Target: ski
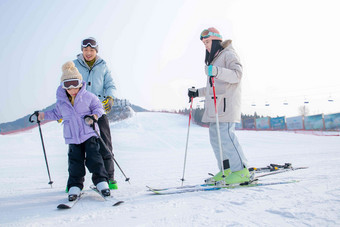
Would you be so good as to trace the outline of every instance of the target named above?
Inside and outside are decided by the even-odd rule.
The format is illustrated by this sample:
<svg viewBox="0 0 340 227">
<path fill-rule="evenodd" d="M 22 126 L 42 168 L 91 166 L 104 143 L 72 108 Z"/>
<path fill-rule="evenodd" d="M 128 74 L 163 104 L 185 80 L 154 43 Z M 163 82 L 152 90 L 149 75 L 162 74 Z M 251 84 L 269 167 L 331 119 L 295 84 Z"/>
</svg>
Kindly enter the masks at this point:
<svg viewBox="0 0 340 227">
<path fill-rule="evenodd" d="M 81 193 L 77 198 L 77 199 L 73 201 L 69 201 L 65 203 L 62 203 L 57 206 L 58 209 L 70 209 L 83 197 L 84 193 L 85 192 L 81 192 Z"/>
<path fill-rule="evenodd" d="M 118 200 L 112 196 L 103 196 L 97 189 L 94 185 L 91 185 L 90 188 L 91 189 L 100 195 L 104 200 L 109 202 L 112 203 L 112 206 L 117 206 L 125 202 L 121 200 Z"/>
<path fill-rule="evenodd" d="M 158 195 L 179 194 L 193 192 L 205 191 L 226 190 L 241 188 L 256 187 L 264 186 L 279 185 L 285 184 L 296 183 L 300 181 L 292 180 L 288 181 L 270 182 L 267 183 L 263 182 L 257 182 L 255 179 L 252 183 L 246 184 L 239 184 L 222 186 L 206 185 L 197 185 L 178 187 L 158 190 L 148 186 L 147 187 L 151 192 Z"/>
<path fill-rule="evenodd" d="M 280 166 L 276 164 L 272 164 L 271 163 L 271 167 L 270 167 L 256 168 L 261 170 L 262 171 L 258 171 L 254 169 L 253 168 L 250 172 L 252 176 L 251 178 L 253 178 L 252 183 L 248 184 L 250 185 L 254 185 L 254 183 L 258 178 L 260 178 L 276 174 L 284 173 L 289 171 L 293 171 L 302 169 L 306 169 L 309 167 L 292 167 L 290 163 L 286 163 L 285 165 L 281 165 L 277 170 L 272 171 L 268 171 L 269 169 L 270 168 L 274 166 Z M 164 191 L 172 190 L 173 191 L 188 190 L 193 189 L 191 190 L 200 189 L 197 191 L 205 191 L 202 189 L 211 190 L 218 190 L 214 188 L 217 187 L 213 184 L 199 184 L 197 185 L 187 185 L 179 187 L 158 188 L 154 188 L 147 186 L 147 188 L 155 193 L 160 194 Z M 266 183 L 256 183 L 255 185 L 259 186 L 263 186 L 262 184 L 268 184 Z M 228 185 L 225 187 L 230 188 L 234 188 L 235 186 L 235 185 Z M 236 185 L 236 188 L 237 187 L 242 186 L 246 186 L 244 185 Z M 263 171 L 265 169 L 263 168 L 268 168 L 267 170 Z M 259 175 L 258 173 L 264 173 Z M 261 185 L 257 185 L 257 184 L 261 184 Z M 283 167 L 285 166 L 286 168 Z"/>
<path fill-rule="evenodd" d="M 146 187 L 150 190 L 160 192 L 158 191 L 175 190 L 188 189 L 204 187 L 216 187 L 216 185 L 214 184 L 199 184 L 195 185 L 189 185 L 179 186 L 164 188 L 154 188 L 147 186 Z M 256 178 L 252 178 L 251 182 L 243 183 L 242 185 L 253 183 L 258 180 Z M 238 185 L 240 184 L 235 184 Z M 227 185 L 230 186 L 232 185 Z"/>
</svg>

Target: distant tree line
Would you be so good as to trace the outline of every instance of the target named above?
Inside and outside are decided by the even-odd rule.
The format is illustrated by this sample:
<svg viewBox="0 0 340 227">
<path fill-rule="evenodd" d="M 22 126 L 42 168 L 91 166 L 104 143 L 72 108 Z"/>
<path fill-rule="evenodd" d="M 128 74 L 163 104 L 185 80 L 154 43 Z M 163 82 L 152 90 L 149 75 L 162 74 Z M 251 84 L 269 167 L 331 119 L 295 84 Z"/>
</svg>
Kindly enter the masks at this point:
<svg viewBox="0 0 340 227">
<path fill-rule="evenodd" d="M 192 110 L 192 117 L 195 122 L 200 125 L 206 125 L 206 123 L 202 122 L 203 112 L 204 114 L 204 108 L 197 108 Z M 255 118 L 255 119 L 259 118 L 263 118 L 265 116 L 261 115 L 260 117 L 255 111 L 253 115 L 247 114 L 241 114 L 241 118 L 242 120 L 244 119 Z M 180 110 L 177 112 L 180 114 L 189 115 L 190 109 L 184 108 L 186 109 Z"/>
</svg>

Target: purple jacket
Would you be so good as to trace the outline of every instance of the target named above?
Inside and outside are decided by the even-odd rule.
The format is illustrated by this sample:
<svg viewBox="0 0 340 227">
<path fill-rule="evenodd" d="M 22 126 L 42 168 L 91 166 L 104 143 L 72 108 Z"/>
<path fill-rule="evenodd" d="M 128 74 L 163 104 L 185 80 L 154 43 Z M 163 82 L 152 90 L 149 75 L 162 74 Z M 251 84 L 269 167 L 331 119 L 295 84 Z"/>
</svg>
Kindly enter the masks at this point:
<svg viewBox="0 0 340 227">
<path fill-rule="evenodd" d="M 87 125 L 84 120 L 84 116 L 87 115 L 96 114 L 100 118 L 104 112 L 102 104 L 96 96 L 90 92 L 86 91 L 86 87 L 84 80 L 82 83 L 83 85 L 79 91 L 75 99 L 73 107 L 67 96 L 66 90 L 59 86 L 56 95 L 57 99 L 56 106 L 53 110 L 47 111 L 45 113 L 45 120 L 54 120 L 63 119 L 63 132 L 66 144 L 80 144 L 88 139 L 93 136 L 97 137 L 96 133 L 93 130 L 93 128 Z M 96 129 L 99 134 L 99 128 L 96 123 Z"/>
</svg>

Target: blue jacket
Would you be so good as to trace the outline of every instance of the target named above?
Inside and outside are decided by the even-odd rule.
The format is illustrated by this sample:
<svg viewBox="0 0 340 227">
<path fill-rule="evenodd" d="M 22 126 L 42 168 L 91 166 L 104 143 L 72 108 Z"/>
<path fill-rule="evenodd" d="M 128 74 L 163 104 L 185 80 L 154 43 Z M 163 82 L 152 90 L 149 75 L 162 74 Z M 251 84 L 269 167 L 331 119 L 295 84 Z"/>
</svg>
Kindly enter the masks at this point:
<svg viewBox="0 0 340 227">
<path fill-rule="evenodd" d="M 63 128 L 65 143 L 68 144 L 80 144 L 84 142 L 88 139 L 93 136 L 97 137 L 97 136 L 93 129 L 85 123 L 84 116 L 87 115 L 96 114 L 99 118 L 103 115 L 104 111 L 101 103 L 97 97 L 91 93 L 86 90 L 86 85 L 83 80 L 83 87 L 79 91 L 74 101 L 74 107 L 71 103 L 66 94 L 66 90 L 59 86 L 56 93 L 57 98 L 56 107 L 52 110 L 45 112 L 45 120 L 54 120 L 63 119 Z M 99 128 L 96 123 L 95 128 L 99 134 Z"/>
<path fill-rule="evenodd" d="M 114 92 L 116 88 L 113 81 L 110 70 L 108 68 L 105 61 L 98 56 L 97 57 L 92 69 L 86 63 L 82 54 L 77 55 L 77 59 L 73 61 L 78 70 L 86 83 L 87 90 L 94 94 L 98 97 L 101 102 L 108 96 L 114 97 Z"/>
</svg>

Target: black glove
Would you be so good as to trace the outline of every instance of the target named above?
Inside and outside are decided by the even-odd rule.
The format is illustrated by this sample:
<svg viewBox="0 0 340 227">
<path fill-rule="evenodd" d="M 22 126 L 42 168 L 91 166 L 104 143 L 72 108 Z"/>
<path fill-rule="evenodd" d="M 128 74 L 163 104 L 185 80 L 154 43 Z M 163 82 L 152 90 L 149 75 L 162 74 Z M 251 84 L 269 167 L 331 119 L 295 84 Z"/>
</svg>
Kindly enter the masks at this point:
<svg viewBox="0 0 340 227">
<path fill-rule="evenodd" d="M 112 97 L 111 96 L 107 96 L 106 99 L 105 99 L 102 101 L 103 107 L 106 113 L 106 114 L 110 112 L 112 108 L 113 104 L 114 106 L 114 101 Z"/>
<path fill-rule="evenodd" d="M 193 88 L 189 88 L 188 90 L 189 104 L 191 102 L 191 98 L 199 97 L 198 96 L 198 89 L 195 89 L 195 87 L 191 87 Z"/>
</svg>

